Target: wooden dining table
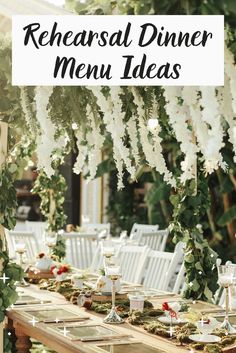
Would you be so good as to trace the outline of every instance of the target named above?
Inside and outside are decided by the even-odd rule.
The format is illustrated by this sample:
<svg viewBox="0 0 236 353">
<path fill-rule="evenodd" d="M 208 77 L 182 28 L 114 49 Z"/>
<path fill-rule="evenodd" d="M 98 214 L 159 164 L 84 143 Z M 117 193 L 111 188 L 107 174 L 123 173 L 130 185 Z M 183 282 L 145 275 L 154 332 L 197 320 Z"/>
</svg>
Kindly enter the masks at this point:
<svg viewBox="0 0 236 353">
<path fill-rule="evenodd" d="M 67 301 L 58 293 L 41 290 L 36 285 L 32 285 L 23 289 L 24 295 L 28 295 L 39 300 L 39 304 L 19 305 L 14 306 L 7 311 L 7 324 L 16 347 L 17 353 L 29 353 L 32 345 L 30 338 L 37 340 L 49 348 L 59 353 L 94 353 L 94 346 L 98 342 L 83 342 L 80 340 L 72 340 L 66 336 L 55 331 L 53 327 L 59 324 L 53 323 L 38 322 L 34 323 L 25 315 L 25 310 L 34 310 L 38 308 L 45 310 L 49 309 L 53 307 L 66 308 L 79 316 L 84 315 L 88 316 L 89 323 L 99 324 L 103 324 L 104 315 L 98 314 L 92 311 L 89 311 L 76 305 L 71 304 Z M 156 348 L 162 353 L 179 353 L 190 352 L 189 347 L 177 345 L 174 341 L 162 337 L 147 333 L 142 327 L 132 325 L 126 322 L 119 325 L 104 325 L 113 329 L 121 336 L 114 339 L 114 343 L 135 342 L 141 342 Z M 152 299 L 154 306 L 160 305 L 163 301 L 179 300 L 180 296 L 166 295 L 164 300 L 162 297 Z M 236 353 L 236 345 L 224 349 L 225 353 Z M 198 302 L 193 303 L 195 310 L 201 310 L 204 303 Z M 207 309 L 216 307 L 210 304 L 205 304 Z"/>
</svg>

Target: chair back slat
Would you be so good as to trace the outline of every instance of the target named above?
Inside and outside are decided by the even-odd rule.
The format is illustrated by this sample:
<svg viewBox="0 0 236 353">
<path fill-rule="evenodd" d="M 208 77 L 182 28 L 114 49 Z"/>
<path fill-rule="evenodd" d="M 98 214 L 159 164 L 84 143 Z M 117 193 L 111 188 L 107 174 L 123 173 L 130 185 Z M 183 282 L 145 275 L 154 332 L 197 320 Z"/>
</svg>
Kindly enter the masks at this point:
<svg viewBox="0 0 236 353">
<path fill-rule="evenodd" d="M 140 232 L 139 239 L 139 244 L 141 245 L 145 245 L 151 248 L 152 250 L 163 251 L 165 250 L 165 248 L 169 232 L 168 228 L 164 230 L 158 230 L 150 232 L 151 231 L 144 231 Z"/>
<path fill-rule="evenodd" d="M 37 238 L 39 242 L 45 242 L 45 234 L 47 226 L 47 223 L 45 222 L 27 221 L 26 222 L 26 230 L 31 232 L 35 233 L 36 237 Z"/>
<path fill-rule="evenodd" d="M 80 233 L 73 232 L 69 233 L 65 233 L 61 235 L 66 239 L 66 259 L 72 266 L 77 268 L 84 269 L 90 267 L 92 262 L 95 251 L 97 247 L 98 237 L 97 233 Z"/>
<path fill-rule="evenodd" d="M 171 280 L 175 274 L 177 267 L 179 263 L 183 258 L 183 244 L 176 247 L 176 251 L 172 253 L 170 252 L 159 251 L 151 250 L 148 255 L 146 264 L 145 269 L 145 276 L 143 281 L 143 285 L 147 287 L 155 289 L 164 290 L 164 291 L 169 290 L 169 287 Z"/>
<path fill-rule="evenodd" d="M 23 231 L 25 232 L 17 231 L 9 231 L 8 233 L 10 238 L 11 238 L 14 250 L 16 248 L 16 244 L 21 242 L 25 244 L 26 248 L 26 254 L 25 254 L 27 261 L 32 262 L 33 260 L 34 262 L 37 255 L 40 251 L 39 243 L 38 240 L 33 232 Z"/>
<path fill-rule="evenodd" d="M 122 246 L 119 251 L 118 255 L 117 255 L 120 260 L 121 265 L 122 269 L 122 279 L 125 281 L 129 282 L 138 283 L 140 282 L 144 272 L 144 267 L 149 249 L 145 246 L 144 247 L 136 246 Z"/>
<path fill-rule="evenodd" d="M 139 240 L 142 233 L 143 232 L 154 232 L 158 230 L 159 228 L 159 226 L 158 225 L 154 225 L 142 224 L 134 223 L 131 230 L 130 235 L 130 239 L 133 240 Z"/>
</svg>

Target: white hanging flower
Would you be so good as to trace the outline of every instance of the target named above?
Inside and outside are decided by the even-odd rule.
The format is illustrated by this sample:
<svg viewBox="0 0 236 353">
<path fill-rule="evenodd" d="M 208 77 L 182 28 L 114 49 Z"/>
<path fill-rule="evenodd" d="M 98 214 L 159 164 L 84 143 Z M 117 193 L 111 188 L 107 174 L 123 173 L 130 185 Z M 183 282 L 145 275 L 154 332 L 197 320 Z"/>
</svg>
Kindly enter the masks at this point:
<svg viewBox="0 0 236 353">
<path fill-rule="evenodd" d="M 53 137 L 55 136 L 56 128 L 49 118 L 48 113 L 47 107 L 49 102 L 49 99 L 53 91 L 53 87 L 40 86 L 35 89 L 36 115 L 36 117 L 41 130 L 41 134 L 37 136 L 36 143 L 37 141 L 37 148 L 36 148 L 38 160 L 38 168 L 44 170 L 48 177 L 50 177 L 54 174 L 54 170 L 51 165 L 53 158 L 53 151 L 58 148 L 58 149 L 65 148 L 66 138 L 62 136 L 57 140 Z"/>
<path fill-rule="evenodd" d="M 153 138 L 150 142 L 149 135 L 150 133 L 147 127 L 147 123 L 145 120 L 145 112 L 144 103 L 142 97 L 138 94 L 134 88 L 132 91 L 134 98 L 134 103 L 137 109 L 137 118 L 139 129 L 140 139 L 142 147 L 146 160 L 151 167 L 156 169 L 159 173 L 163 175 L 164 180 L 175 188 L 176 184 L 171 172 L 167 168 L 165 160 L 163 156 L 161 143 L 161 139 L 159 135 L 160 131 L 160 127 L 159 125 L 153 133 Z"/>
<path fill-rule="evenodd" d="M 205 159 L 204 166 L 206 173 L 211 173 L 215 170 L 220 166 L 225 170 L 226 166 L 225 162 L 223 160 L 220 150 L 224 146 L 223 139 L 223 128 L 221 124 L 221 118 L 219 108 L 219 104 L 216 95 L 216 91 L 215 87 L 207 87 L 205 86 L 200 88 L 201 94 L 200 104 L 202 108 L 202 119 L 208 126 L 208 138 L 204 155 Z"/>
<path fill-rule="evenodd" d="M 183 172 L 180 178 L 181 182 L 184 183 L 188 180 L 195 178 L 195 169 L 197 157 L 197 147 L 193 140 L 193 136 L 191 131 L 189 127 L 189 122 L 190 118 L 187 107 L 184 103 L 180 104 L 179 100 L 182 96 L 182 87 L 165 87 L 164 91 L 164 95 L 166 102 L 166 111 L 169 117 L 169 122 L 175 134 L 177 141 L 180 142 L 180 149 L 184 155 L 184 159 L 181 163 L 181 168 Z"/>
<path fill-rule="evenodd" d="M 235 65 L 233 53 L 225 46 L 225 72 L 230 82 L 230 87 L 232 99 L 232 108 L 235 115 L 236 113 L 236 65 Z"/>
<path fill-rule="evenodd" d="M 127 129 L 126 127 L 129 137 L 129 139 L 131 147 L 132 155 L 134 159 L 136 166 L 138 166 L 140 162 L 140 158 L 138 144 L 138 132 L 136 120 L 134 116 L 132 115 L 128 121 L 126 125 Z"/>
<path fill-rule="evenodd" d="M 111 123 L 109 124 L 110 130 L 111 136 L 112 134 L 113 141 L 117 148 L 121 157 L 123 160 L 128 172 L 130 173 L 132 179 L 135 179 L 136 170 L 131 161 L 129 149 L 124 145 L 125 130 L 125 126 L 124 118 L 125 114 L 122 110 L 122 103 L 119 95 L 123 93 L 120 87 L 115 87 L 111 86 L 110 89 L 110 97 L 112 104 L 112 110 L 110 118 Z"/>
<path fill-rule="evenodd" d="M 107 100 L 101 91 L 101 87 L 88 87 L 93 93 L 97 100 L 97 103 L 103 113 L 103 119 L 106 126 L 107 131 L 111 134 L 113 142 L 113 157 L 115 161 L 118 172 L 118 189 L 121 189 L 123 186 L 123 164 L 124 158 L 127 162 L 127 154 L 126 148 L 123 144 L 122 138 L 124 131 L 123 124 L 119 124 L 122 122 L 117 120 L 120 118 L 115 117 L 114 109 L 113 102 L 112 104 L 111 95 Z M 118 96 L 117 99 L 121 99 Z M 113 96 L 114 98 L 114 91 Z M 117 105 L 116 108 L 117 110 Z"/>
<path fill-rule="evenodd" d="M 99 126 L 95 123 L 94 114 L 92 109 L 91 106 L 87 105 L 86 110 L 87 108 L 87 117 L 90 124 L 92 131 L 87 133 L 87 140 L 88 144 L 90 147 L 88 154 L 88 167 L 90 176 L 89 176 L 88 180 L 91 180 L 95 178 L 97 170 L 98 165 L 101 160 L 101 150 L 105 140 L 104 136 L 101 135 L 100 130 L 100 126 Z"/>
<path fill-rule="evenodd" d="M 83 171 L 85 164 L 86 159 L 88 154 L 88 147 L 84 140 L 84 134 L 80 127 L 76 132 L 75 132 L 77 148 L 78 148 L 78 153 L 76 161 L 73 168 L 74 173 L 79 174 Z"/>
</svg>

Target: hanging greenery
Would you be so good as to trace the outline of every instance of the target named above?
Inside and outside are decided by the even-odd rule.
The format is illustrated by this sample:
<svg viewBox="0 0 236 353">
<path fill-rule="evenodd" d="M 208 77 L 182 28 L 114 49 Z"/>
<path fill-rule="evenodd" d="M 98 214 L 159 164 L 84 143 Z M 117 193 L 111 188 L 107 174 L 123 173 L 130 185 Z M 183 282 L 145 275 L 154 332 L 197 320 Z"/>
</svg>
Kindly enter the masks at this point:
<svg viewBox="0 0 236 353">
<path fill-rule="evenodd" d="M 36 180 L 32 191 L 40 196 L 41 200 L 41 206 L 40 204 L 41 211 L 45 218 L 48 226 L 46 231 L 49 233 L 57 233 L 57 241 L 56 245 L 53 250 L 53 254 L 59 258 L 59 260 L 63 259 L 66 255 L 65 250 L 65 241 L 57 231 L 62 230 L 66 222 L 66 217 L 63 206 L 65 198 L 64 197 L 66 189 L 66 183 L 64 177 L 57 171 L 50 179 L 45 172 L 41 171 L 38 176 Z"/>
<path fill-rule="evenodd" d="M 28 140 L 27 142 L 23 139 L 20 145 L 18 142 L 11 150 L 5 163 L 1 166 L 0 173 L 0 183 L 1 187 L 0 198 L 0 274 L 1 278 L 0 283 L 0 322 L 4 321 L 5 311 L 10 305 L 14 304 L 17 298 L 16 286 L 16 282 L 21 280 L 24 276 L 24 272 L 22 268 L 16 264 L 10 261 L 5 236 L 5 228 L 10 230 L 14 229 L 15 223 L 15 212 L 17 207 L 16 190 L 14 186 L 14 182 L 17 178 L 23 166 L 27 165 L 27 157 L 29 157 L 32 150 L 32 145 Z M 9 352 L 11 346 L 7 335 L 4 335 L 4 352 Z"/>
</svg>

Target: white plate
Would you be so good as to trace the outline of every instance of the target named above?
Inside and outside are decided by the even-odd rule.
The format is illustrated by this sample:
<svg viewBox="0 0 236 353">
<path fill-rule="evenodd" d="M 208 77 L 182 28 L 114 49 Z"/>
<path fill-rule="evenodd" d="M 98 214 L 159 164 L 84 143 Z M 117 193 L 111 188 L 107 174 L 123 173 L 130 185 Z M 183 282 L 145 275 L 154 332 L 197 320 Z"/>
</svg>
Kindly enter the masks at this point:
<svg viewBox="0 0 236 353">
<path fill-rule="evenodd" d="M 192 334 L 194 335 L 190 335 L 189 338 L 193 341 L 203 343 L 215 343 L 220 341 L 222 339 L 219 337 L 214 335 L 200 334 Z"/>
<path fill-rule="evenodd" d="M 170 325 L 172 320 L 172 323 L 173 325 L 184 324 L 188 322 L 186 319 L 180 318 L 177 319 L 173 317 L 171 321 L 171 318 L 166 316 L 162 316 L 157 319 L 162 323 L 167 324 L 165 325 Z"/>
</svg>

